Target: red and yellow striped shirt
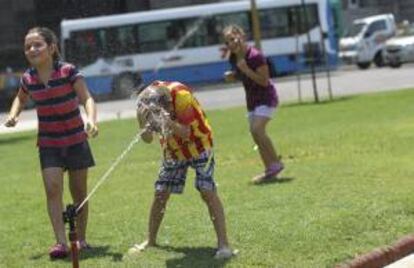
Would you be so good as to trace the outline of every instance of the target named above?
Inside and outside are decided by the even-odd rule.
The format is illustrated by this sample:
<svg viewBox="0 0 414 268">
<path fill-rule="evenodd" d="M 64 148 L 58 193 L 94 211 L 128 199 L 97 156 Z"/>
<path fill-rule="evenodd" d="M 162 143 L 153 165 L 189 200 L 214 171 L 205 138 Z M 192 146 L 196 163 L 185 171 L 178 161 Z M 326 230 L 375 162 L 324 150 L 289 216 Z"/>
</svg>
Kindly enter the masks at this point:
<svg viewBox="0 0 414 268">
<path fill-rule="evenodd" d="M 213 145 L 212 134 L 211 128 L 205 114 L 196 98 L 192 95 L 191 88 L 178 82 L 170 82 L 156 81 L 155 85 L 163 86 L 168 88 L 172 97 L 173 111 L 177 122 L 184 125 L 190 126 L 190 135 L 189 139 L 185 140 L 176 135 L 169 136 L 165 139 L 161 138 L 160 142 L 164 149 L 164 157 L 168 159 L 186 160 L 197 159 L 201 153 L 212 149 Z"/>
</svg>

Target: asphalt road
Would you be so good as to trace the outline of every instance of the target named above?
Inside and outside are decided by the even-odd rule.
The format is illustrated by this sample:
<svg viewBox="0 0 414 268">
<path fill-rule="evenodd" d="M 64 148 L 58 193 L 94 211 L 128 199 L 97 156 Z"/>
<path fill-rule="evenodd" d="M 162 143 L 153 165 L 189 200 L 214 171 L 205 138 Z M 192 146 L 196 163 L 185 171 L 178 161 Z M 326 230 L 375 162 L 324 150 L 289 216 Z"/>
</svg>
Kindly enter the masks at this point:
<svg viewBox="0 0 414 268">
<path fill-rule="evenodd" d="M 331 72 L 329 80 L 326 73 L 318 73 L 316 79 L 316 86 L 318 94 L 320 100 L 325 100 L 329 98 L 329 83 L 331 87 L 332 96 L 336 97 L 375 92 L 384 91 L 396 90 L 404 88 L 414 88 L 414 64 L 408 64 L 399 69 L 392 69 L 387 67 L 381 68 L 372 68 L 364 71 L 348 66 L 342 67 L 336 71 Z M 234 84 L 216 84 L 203 86 L 195 89 L 195 94 L 198 99 L 205 109 L 220 109 L 245 105 L 244 92 L 240 83 Z M 314 101 L 314 95 L 313 83 L 310 75 L 300 75 L 300 77 L 294 75 L 275 79 L 280 101 L 283 103 L 299 102 L 300 97 L 302 101 Z M 98 103 L 98 121 L 104 121 L 116 119 L 130 118 L 135 116 L 135 108 L 134 99 L 129 99 L 125 100 L 121 100 Z M 0 129 L 0 134 L 27 130 L 36 129 L 37 125 L 36 115 L 34 110 L 27 110 L 22 112 L 17 126 L 13 128 L 5 128 L 2 123 Z M 4 122 L 7 114 L 2 112 L 0 115 L 0 122 Z"/>
</svg>

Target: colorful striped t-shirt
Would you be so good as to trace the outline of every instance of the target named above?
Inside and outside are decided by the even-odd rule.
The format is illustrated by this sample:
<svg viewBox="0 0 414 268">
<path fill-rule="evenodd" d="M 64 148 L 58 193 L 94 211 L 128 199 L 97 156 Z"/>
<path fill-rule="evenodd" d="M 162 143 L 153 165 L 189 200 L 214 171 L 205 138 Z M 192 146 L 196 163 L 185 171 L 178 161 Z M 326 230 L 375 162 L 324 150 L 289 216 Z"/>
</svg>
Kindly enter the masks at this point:
<svg viewBox="0 0 414 268">
<path fill-rule="evenodd" d="M 181 124 L 190 126 L 190 136 L 188 140 L 184 140 L 176 135 L 170 136 L 166 139 L 161 138 L 161 145 L 165 148 L 164 153 L 165 158 L 180 160 L 187 160 L 199 158 L 200 154 L 206 151 L 211 150 L 213 146 L 212 131 L 205 114 L 196 98 L 192 95 L 191 88 L 178 82 L 172 82 L 156 81 L 153 85 L 164 86 L 168 88 L 172 97 L 173 111 L 176 120 Z"/>
</svg>

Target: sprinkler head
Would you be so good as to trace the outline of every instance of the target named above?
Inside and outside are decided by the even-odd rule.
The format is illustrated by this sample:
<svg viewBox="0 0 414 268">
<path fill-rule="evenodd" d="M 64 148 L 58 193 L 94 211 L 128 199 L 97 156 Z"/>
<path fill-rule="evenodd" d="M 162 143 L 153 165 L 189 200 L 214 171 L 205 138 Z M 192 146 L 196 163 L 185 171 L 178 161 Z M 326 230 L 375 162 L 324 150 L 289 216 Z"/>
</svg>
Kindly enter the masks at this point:
<svg viewBox="0 0 414 268">
<path fill-rule="evenodd" d="M 66 209 L 63 213 L 63 219 L 65 223 L 71 222 L 72 219 L 76 218 L 77 214 L 77 206 L 72 204 L 68 204 L 66 207 Z"/>
</svg>

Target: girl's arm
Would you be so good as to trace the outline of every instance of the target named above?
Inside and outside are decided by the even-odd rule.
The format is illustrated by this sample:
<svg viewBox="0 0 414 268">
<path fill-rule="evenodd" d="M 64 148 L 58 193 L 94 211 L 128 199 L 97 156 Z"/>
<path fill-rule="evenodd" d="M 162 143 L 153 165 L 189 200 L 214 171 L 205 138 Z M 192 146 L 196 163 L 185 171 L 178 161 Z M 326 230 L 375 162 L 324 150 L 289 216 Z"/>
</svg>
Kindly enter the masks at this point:
<svg viewBox="0 0 414 268">
<path fill-rule="evenodd" d="M 244 59 L 238 60 L 237 65 L 237 66 L 241 72 L 242 72 L 248 77 L 261 86 L 265 87 L 268 86 L 270 77 L 269 72 L 269 68 L 267 64 L 264 64 L 257 68 L 256 71 L 253 70 L 249 67 Z"/>
<path fill-rule="evenodd" d="M 21 89 L 20 88 L 13 102 L 7 118 L 5 123 L 3 124 L 7 127 L 13 127 L 17 124 L 18 120 L 18 117 L 23 109 L 29 98 L 29 95 L 26 93 Z"/>
<path fill-rule="evenodd" d="M 80 78 L 79 78 L 74 82 L 73 86 L 76 93 L 80 101 L 80 102 L 84 107 L 87 116 L 86 129 L 86 130 L 90 136 L 94 137 L 98 135 L 97 118 L 97 114 L 95 101 L 94 100 L 90 94 L 84 79 Z"/>
</svg>

